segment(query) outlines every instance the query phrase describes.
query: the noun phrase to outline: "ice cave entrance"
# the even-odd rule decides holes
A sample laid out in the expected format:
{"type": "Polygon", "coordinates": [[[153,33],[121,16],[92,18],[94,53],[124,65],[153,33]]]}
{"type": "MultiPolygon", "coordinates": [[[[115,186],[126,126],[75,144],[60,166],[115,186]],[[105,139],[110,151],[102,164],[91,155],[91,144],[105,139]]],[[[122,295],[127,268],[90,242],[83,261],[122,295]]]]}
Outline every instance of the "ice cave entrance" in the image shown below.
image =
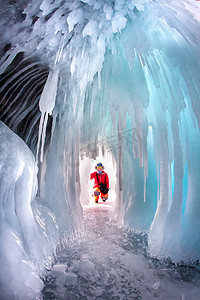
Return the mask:
{"type": "Polygon", "coordinates": [[[81,190],[80,201],[83,208],[87,206],[96,206],[98,205],[94,203],[93,190],[94,180],[90,180],[90,173],[94,172],[95,171],[95,167],[97,163],[102,162],[105,168],[105,171],[108,175],[110,188],[108,202],[104,203],[100,201],[99,204],[108,206],[114,210],[116,197],[115,189],[117,182],[116,169],[116,162],[111,152],[107,151],[103,153],[102,149],[100,147],[98,156],[94,159],[88,158],[90,157],[84,156],[80,157],[80,168],[79,166],[80,174],[81,190]]]}

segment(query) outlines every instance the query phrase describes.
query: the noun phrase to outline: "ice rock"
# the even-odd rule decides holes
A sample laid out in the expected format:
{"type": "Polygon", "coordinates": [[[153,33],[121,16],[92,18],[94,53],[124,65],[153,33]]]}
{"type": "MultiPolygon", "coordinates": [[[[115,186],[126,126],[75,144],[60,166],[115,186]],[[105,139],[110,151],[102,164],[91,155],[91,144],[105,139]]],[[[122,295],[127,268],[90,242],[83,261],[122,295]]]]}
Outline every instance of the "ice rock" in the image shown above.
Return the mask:
{"type": "Polygon", "coordinates": [[[35,260],[36,257],[42,260],[43,258],[39,244],[39,240],[34,218],[31,207],[31,203],[34,198],[37,191],[37,171],[33,155],[30,150],[21,139],[10,130],[4,123],[0,121],[0,191],[0,225],[1,229],[0,242],[0,261],[1,269],[0,273],[1,281],[1,287],[6,295],[15,293],[15,299],[24,299],[24,293],[29,293],[29,299],[36,299],[36,293],[39,292],[43,285],[39,277],[36,266],[31,260],[35,260]]]}
{"type": "Polygon", "coordinates": [[[95,43],[98,33],[98,25],[96,20],[90,20],[86,25],[83,30],[83,37],[87,36],[85,35],[91,36],[93,42],[95,43]]]}
{"type": "Polygon", "coordinates": [[[65,284],[68,285],[76,285],[77,283],[77,275],[71,272],[69,272],[65,274],[65,284]]]}
{"type": "Polygon", "coordinates": [[[70,273],[71,271],[76,273],[82,277],[85,278],[92,276],[95,274],[95,267],[93,263],[89,261],[84,260],[80,260],[82,261],[79,261],[73,264],[68,270],[70,273]]]}
{"type": "Polygon", "coordinates": [[[108,20],[112,20],[111,19],[113,13],[113,10],[111,6],[109,6],[106,4],[105,4],[103,9],[106,15],[106,19],[108,20]]]}
{"type": "Polygon", "coordinates": [[[69,32],[71,32],[74,28],[74,27],[77,23],[81,22],[83,13],[82,14],[82,9],[75,9],[77,10],[72,10],[69,14],[67,18],[67,22],[69,27],[69,32]]]}
{"type": "Polygon", "coordinates": [[[160,282],[155,282],[152,287],[154,288],[152,289],[159,290],[160,284],[160,282]]]}
{"type": "Polygon", "coordinates": [[[115,33],[119,32],[123,29],[125,28],[127,20],[121,13],[117,12],[112,20],[112,27],[113,33],[115,33]]]}

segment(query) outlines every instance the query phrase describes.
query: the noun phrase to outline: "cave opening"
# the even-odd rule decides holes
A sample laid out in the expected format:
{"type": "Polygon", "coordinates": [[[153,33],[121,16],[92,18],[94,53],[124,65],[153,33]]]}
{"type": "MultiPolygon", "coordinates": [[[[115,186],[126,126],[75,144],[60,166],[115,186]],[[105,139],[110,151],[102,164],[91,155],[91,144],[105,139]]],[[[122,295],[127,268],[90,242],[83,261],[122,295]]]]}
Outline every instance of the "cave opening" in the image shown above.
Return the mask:
{"type": "Polygon", "coordinates": [[[115,193],[117,177],[116,176],[116,163],[111,153],[110,152],[102,153],[102,149],[100,149],[99,154],[95,159],[93,159],[86,157],[85,156],[81,158],[79,170],[80,170],[80,178],[81,188],[80,201],[82,206],[85,207],[90,206],[94,206],[96,205],[94,201],[93,190],[94,183],[93,180],[88,181],[90,178],[90,174],[95,171],[95,167],[97,163],[101,162],[105,168],[105,172],[108,174],[109,180],[109,196],[107,201],[108,205],[115,209],[116,201],[116,193],[115,193]]]}

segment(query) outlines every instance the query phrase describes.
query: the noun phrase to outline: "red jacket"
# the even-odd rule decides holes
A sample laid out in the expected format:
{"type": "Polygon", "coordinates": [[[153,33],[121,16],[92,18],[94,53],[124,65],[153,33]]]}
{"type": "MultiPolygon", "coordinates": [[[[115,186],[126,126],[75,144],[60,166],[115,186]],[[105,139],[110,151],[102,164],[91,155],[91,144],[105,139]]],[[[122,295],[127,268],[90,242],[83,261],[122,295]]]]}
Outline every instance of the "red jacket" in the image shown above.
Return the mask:
{"type": "Polygon", "coordinates": [[[94,179],[94,188],[99,187],[99,183],[103,183],[107,185],[106,186],[109,190],[109,179],[107,173],[106,174],[103,170],[101,174],[98,174],[97,171],[94,172],[90,174],[90,179],[94,179]],[[98,180],[97,178],[98,175],[98,180]]]}

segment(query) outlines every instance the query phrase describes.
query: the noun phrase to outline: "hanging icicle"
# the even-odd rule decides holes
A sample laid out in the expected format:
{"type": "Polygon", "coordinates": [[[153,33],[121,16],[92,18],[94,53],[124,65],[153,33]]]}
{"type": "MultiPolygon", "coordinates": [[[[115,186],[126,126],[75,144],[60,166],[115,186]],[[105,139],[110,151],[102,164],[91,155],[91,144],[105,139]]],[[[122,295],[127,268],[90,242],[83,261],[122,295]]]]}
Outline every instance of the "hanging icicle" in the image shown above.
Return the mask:
{"type": "Polygon", "coordinates": [[[58,68],[54,68],[56,69],[50,71],[45,85],[39,102],[39,107],[42,114],[40,119],[40,123],[38,136],[38,140],[36,156],[36,162],[39,162],[38,161],[39,149],[40,151],[40,162],[44,161],[43,160],[44,147],[46,132],[46,128],[48,119],[48,115],[51,115],[54,107],[55,105],[57,90],[59,74],[58,68]],[[41,141],[41,145],[40,147],[40,143],[41,141]]]}

